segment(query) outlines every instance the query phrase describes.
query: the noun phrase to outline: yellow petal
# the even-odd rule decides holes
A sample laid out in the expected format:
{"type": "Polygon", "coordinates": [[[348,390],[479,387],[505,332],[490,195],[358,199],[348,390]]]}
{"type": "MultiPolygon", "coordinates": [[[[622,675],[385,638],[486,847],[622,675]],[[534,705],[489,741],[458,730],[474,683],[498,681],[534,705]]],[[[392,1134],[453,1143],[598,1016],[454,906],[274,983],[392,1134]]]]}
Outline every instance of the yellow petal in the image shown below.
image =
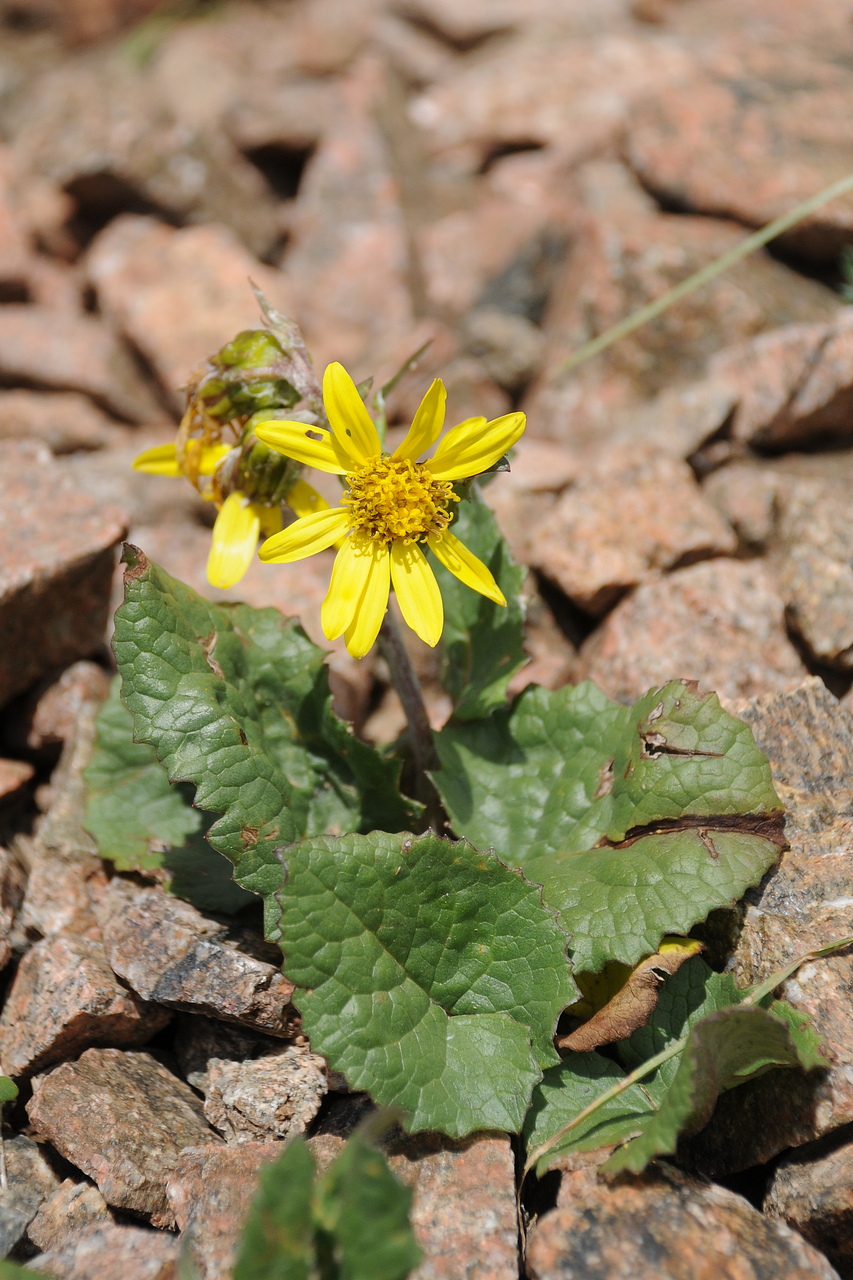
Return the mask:
{"type": "Polygon", "coordinates": [[[343,634],[352,622],[363,593],[373,561],[371,548],[376,544],[362,535],[355,534],[345,538],[335,559],[328,591],[321,610],[321,624],[326,637],[332,640],[343,634]]]}
{"type": "Polygon", "coordinates": [[[307,465],[332,474],[343,474],[352,469],[352,463],[342,454],[330,432],[317,426],[291,421],[269,420],[254,427],[255,436],[273,450],[307,465]]]}
{"type": "Polygon", "coordinates": [[[380,455],[381,445],[377,431],[351,377],[339,363],[335,362],[326,367],[323,380],[323,397],[327,415],[340,451],[344,452],[351,461],[348,471],[380,455]]]}
{"type": "Polygon", "coordinates": [[[343,535],[349,526],[350,514],[345,508],[337,508],[326,511],[321,511],[301,518],[287,528],[267,539],[260,548],[259,555],[263,562],[287,563],[305,558],[328,548],[343,535]]]}
{"type": "Polygon", "coordinates": [[[198,474],[206,476],[212,475],[221,462],[232,450],[232,446],[224,442],[211,445],[205,445],[201,447],[198,474]]]}
{"type": "Polygon", "coordinates": [[[443,565],[463,583],[501,606],[506,604],[505,598],[489,569],[452,533],[446,531],[441,535],[428,537],[428,545],[443,565]]]}
{"type": "Polygon", "coordinates": [[[446,402],[446,389],[440,379],[435,379],[423,398],[405,438],[392,455],[396,459],[408,459],[415,461],[434,444],[441,432],[444,422],[446,402]]]}
{"type": "Polygon", "coordinates": [[[344,634],[347,649],[352,657],[361,658],[367,654],[375,642],[387,609],[390,584],[390,556],[387,546],[379,543],[372,543],[372,562],[365,587],[351,623],[344,634]]]}
{"type": "Polygon", "coordinates": [[[148,474],[172,477],[179,477],[182,473],[177,461],[176,448],[174,442],[153,447],[144,451],[135,458],[132,465],[133,470],[148,474]]]}
{"type": "Polygon", "coordinates": [[[427,644],[434,648],[441,636],[444,618],[442,598],[434,573],[419,546],[393,543],[391,547],[391,578],[403,618],[411,629],[427,644]]]}
{"type": "Polygon", "coordinates": [[[265,538],[282,531],[283,526],[283,518],[280,506],[272,506],[257,504],[261,532],[265,538]]]}
{"type": "Polygon", "coordinates": [[[250,566],[257,547],[260,527],[259,507],[248,502],[242,493],[234,492],[226,498],[217,516],[212,533],[212,542],[207,564],[207,578],[212,586],[226,590],[241,580],[250,566]]]}
{"type": "Polygon", "coordinates": [[[315,488],[303,480],[299,479],[289,489],[286,496],[286,501],[297,516],[301,517],[330,509],[330,505],[315,488]]]}
{"type": "Polygon", "coordinates": [[[524,432],[526,421],[524,413],[514,412],[483,425],[483,419],[472,419],[452,429],[440,444],[434,457],[426,463],[433,476],[438,480],[451,481],[477,475],[485,471],[501,458],[518,440],[524,432]]]}

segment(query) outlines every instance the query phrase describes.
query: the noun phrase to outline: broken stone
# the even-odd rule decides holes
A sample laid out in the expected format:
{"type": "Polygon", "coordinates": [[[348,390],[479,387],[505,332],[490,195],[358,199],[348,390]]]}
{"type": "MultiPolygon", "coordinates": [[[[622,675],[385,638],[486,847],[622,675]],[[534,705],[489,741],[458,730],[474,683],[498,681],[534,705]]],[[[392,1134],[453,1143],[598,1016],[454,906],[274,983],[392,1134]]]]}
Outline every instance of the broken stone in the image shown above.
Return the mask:
{"type": "Polygon", "coordinates": [[[248,1026],[274,1036],[286,1038],[293,1032],[296,1014],[290,1002],[293,986],[271,965],[239,951],[225,940],[225,926],[202,915],[189,904],[168,896],[160,888],[141,888],[115,877],[96,907],[110,964],[117,975],[146,1000],[248,1026]]]}
{"type": "Polygon", "coordinates": [[[31,442],[0,442],[0,566],[0,704],[25,689],[47,671],[94,652],[104,640],[116,548],[125,531],[124,515],[115,508],[101,509],[91,502],[60,469],[44,446],[31,442]]]}
{"type": "MultiPolygon", "coordinates": [[[[677,83],[659,84],[633,114],[628,130],[627,149],[631,164],[646,186],[680,207],[725,216],[747,225],[762,226],[849,173],[850,163],[848,121],[852,103],[849,79],[836,60],[834,45],[816,53],[808,39],[768,39],[766,21],[760,39],[744,39],[742,25],[737,37],[702,65],[697,61],[677,83]],[[746,99],[739,88],[744,82],[755,87],[746,99]]],[[[827,261],[835,258],[849,240],[853,221],[853,200],[848,192],[805,218],[781,238],[789,250],[827,261]]]]}
{"type": "MultiPolygon", "coordinates": [[[[803,278],[765,253],[749,256],[705,288],[693,293],[592,360],[565,374],[560,367],[572,352],[740,243],[743,234],[729,222],[662,212],[652,205],[640,213],[636,200],[624,199],[624,188],[637,185],[633,176],[625,175],[620,189],[601,162],[584,167],[578,177],[584,208],[545,313],[546,347],[543,371],[530,390],[524,406],[541,432],[555,439],[597,441],[614,433],[614,420],[678,384],[703,377],[710,357],[724,347],[776,326],[810,322],[825,325],[840,311],[837,295],[815,282],[803,278]]],[[[728,382],[717,377],[717,387],[729,391],[728,382]]],[[[652,424],[651,440],[658,434],[652,424]]]]}
{"type": "Polygon", "coordinates": [[[720,351],[709,364],[709,377],[738,400],[730,426],[732,438],[764,448],[777,449],[819,444],[835,439],[850,440],[853,405],[853,308],[843,308],[831,323],[791,324],[720,351]]]}
{"type": "MultiPolygon", "coordinates": [[[[759,887],[747,892],[745,915],[730,966],[739,985],[751,986],[799,957],[850,933],[850,860],[853,855],[853,718],[817,678],[810,678],[791,691],[772,694],[736,705],[737,715],[750,725],[758,746],[770,760],[774,783],[785,810],[785,836],[790,846],[759,887]]],[[[807,1076],[797,1071],[775,1071],[722,1095],[708,1127],[678,1149],[686,1161],[716,1177],[765,1162],[786,1148],[809,1142],[853,1121],[853,955],[847,952],[803,965],[778,992],[804,1014],[820,1036],[830,1067],[807,1076]]]]}
{"type": "Polygon", "coordinates": [[[688,464],[649,447],[629,451],[606,450],[586,465],[583,473],[534,531],[529,561],[556,582],[581,609],[594,616],[601,616],[629,589],[675,566],[734,552],[737,539],[720,515],[704,500],[688,464]]]}
{"type": "Polygon", "coordinates": [[[849,486],[843,482],[800,482],[788,488],[782,503],[777,561],[780,589],[788,607],[792,624],[814,657],[825,664],[843,671],[853,670],[853,522],[850,518],[849,486]]]}
{"type": "Polygon", "coordinates": [[[5,1258],[22,1238],[43,1201],[55,1191],[59,1181],[36,1142],[22,1134],[4,1140],[8,1188],[0,1190],[0,1252],[5,1258]]]}
{"type": "Polygon", "coordinates": [[[174,1165],[167,1182],[167,1193],[171,1209],[190,1257],[204,1280],[228,1280],[231,1274],[242,1229],[257,1187],[258,1176],[263,1168],[282,1153],[280,1143],[247,1143],[231,1146],[211,1145],[185,1150],[174,1165]]]}
{"type": "Polygon", "coordinates": [[[130,355],[103,321],[85,314],[73,314],[40,306],[9,304],[0,309],[0,379],[55,391],[73,391],[84,393],[103,409],[128,422],[157,421],[163,418],[163,411],[138,373],[130,355]]]}
{"type": "Polygon", "coordinates": [[[644,584],[620,603],[581,647],[578,675],[592,680],[612,698],[630,703],[651,688],[674,678],[697,679],[703,687],[731,699],[794,688],[808,673],[785,633],[783,603],[773,580],[761,562],[715,559],[676,571],[658,580],[644,584]]]}
{"type": "Polygon", "coordinates": [[[9,734],[7,740],[17,748],[39,752],[59,746],[73,736],[84,702],[100,703],[105,699],[109,690],[109,677],[104,668],[90,661],[82,660],[68,667],[57,676],[50,676],[32,692],[17,711],[14,735],[9,734]]]}
{"type": "Polygon", "coordinates": [[[480,361],[488,374],[500,386],[511,393],[520,391],[538,371],[542,360],[544,339],[540,330],[524,316],[510,314],[492,307],[481,307],[469,315],[465,325],[467,349],[480,361]]]}
{"type": "Polygon", "coordinates": [[[779,474],[773,469],[750,462],[741,462],[720,468],[709,475],[702,485],[705,496],[717,507],[745,545],[751,549],[764,549],[774,533],[776,521],[775,505],[781,482],[779,474]]]}
{"type": "Polygon", "coordinates": [[[24,894],[26,877],[23,869],[16,857],[7,849],[0,847],[0,970],[4,969],[13,955],[13,931],[24,894]]]}
{"type": "Polygon", "coordinates": [[[215,1020],[206,1016],[178,1013],[175,1020],[176,1033],[173,1047],[182,1073],[191,1086],[203,1094],[207,1093],[209,1064],[213,1059],[244,1063],[281,1048],[280,1041],[244,1027],[215,1020]]]}
{"type": "MultiPolygon", "coordinates": [[[[425,1257],[413,1274],[410,1280],[456,1280],[461,1276],[482,1276],[484,1280],[517,1280],[518,1265],[514,1162],[509,1138],[505,1135],[479,1135],[456,1141],[438,1134],[396,1135],[382,1143],[392,1171],[415,1192],[410,1222],[425,1257]]],[[[348,1136],[371,1109],[368,1099],[345,1097],[319,1121],[319,1132],[307,1141],[321,1172],[325,1171],[341,1151],[348,1136]]]]}
{"type": "Polygon", "coordinates": [[[69,453],[80,450],[96,450],[105,445],[116,431],[116,425],[85,396],[77,392],[47,393],[23,390],[0,391],[0,438],[35,439],[43,441],[55,455],[69,453]]]}
{"type": "Polygon", "coordinates": [[[213,1141],[213,1132],[204,1120],[200,1101],[192,1090],[147,1053],[88,1048],[75,1063],[66,1062],[33,1081],[34,1095],[26,1110],[36,1132],[47,1139],[68,1160],[94,1180],[109,1205],[151,1215],[152,1225],[169,1227],[173,1223],[164,1188],[182,1149],[213,1141]]]}
{"type": "Polygon", "coordinates": [[[640,1176],[625,1176],[612,1186],[597,1180],[594,1169],[571,1176],[571,1197],[538,1220],[530,1234],[527,1255],[527,1274],[531,1280],[589,1280],[599,1277],[614,1280],[693,1280],[702,1273],[718,1280],[739,1280],[746,1274],[784,1280],[839,1280],[826,1258],[788,1227],[765,1219],[742,1196],[661,1163],[640,1176]]]}
{"type": "Polygon", "coordinates": [[[74,199],[83,229],[77,240],[85,240],[86,221],[102,227],[111,217],[128,209],[153,214],[171,222],[209,222],[229,225],[251,252],[263,258],[280,239],[281,226],[276,202],[259,170],[244,157],[224,130],[196,114],[179,119],[169,98],[153,81],[147,66],[138,70],[129,59],[118,59],[106,53],[89,59],[84,76],[73,63],[59,64],[28,80],[25,100],[18,98],[9,123],[15,134],[19,186],[26,188],[33,174],[50,180],[74,199]]]}
{"type": "Polygon", "coordinates": [[[842,1276],[850,1273],[853,1256],[853,1142],[835,1139],[803,1147],[780,1160],[773,1173],[763,1207],[764,1213],[772,1219],[784,1221],[824,1253],[842,1276]]]}
{"type": "Polygon", "coordinates": [[[241,331],[260,328],[260,311],[248,281],[252,280],[267,292],[272,304],[286,313],[294,314],[285,279],[254,259],[225,226],[172,228],[154,219],[127,214],[114,220],[93,242],[87,258],[87,271],[104,311],[149,361],[177,413],[183,410],[185,399],[182,390],[193,370],[241,331]]]}
{"type": "Polygon", "coordinates": [[[288,1135],[304,1133],[317,1112],[328,1087],[324,1059],[310,1052],[307,1044],[290,1046],[277,1052],[246,1061],[209,1060],[204,1113],[211,1124],[230,1142],[252,1142],[282,1139],[288,1135]]]}
{"type": "Polygon", "coordinates": [[[13,759],[0,758],[0,807],[8,800],[14,799],[33,778],[35,771],[33,766],[27,762],[13,759]]]}
{"type": "Polygon", "coordinates": [[[27,1270],[46,1275],[51,1280],[126,1280],[132,1276],[134,1280],[177,1280],[180,1250],[180,1243],[172,1234],[135,1227],[105,1223],[91,1225],[72,1236],[64,1247],[44,1253],[28,1264],[27,1270]]]}
{"type": "Polygon", "coordinates": [[[33,946],[21,960],[0,1017],[0,1059],[4,1073],[14,1077],[29,1074],[66,1057],[72,1057],[90,1045],[141,1045],[169,1021],[169,1011],[141,1001],[116,981],[99,938],[68,933],[52,935],[33,946]]]}
{"type": "Polygon", "coordinates": [[[98,1222],[111,1222],[112,1217],[104,1198],[95,1186],[87,1182],[76,1182],[68,1178],[42,1203],[26,1232],[31,1242],[42,1251],[62,1250],[75,1233],[98,1222]]]}

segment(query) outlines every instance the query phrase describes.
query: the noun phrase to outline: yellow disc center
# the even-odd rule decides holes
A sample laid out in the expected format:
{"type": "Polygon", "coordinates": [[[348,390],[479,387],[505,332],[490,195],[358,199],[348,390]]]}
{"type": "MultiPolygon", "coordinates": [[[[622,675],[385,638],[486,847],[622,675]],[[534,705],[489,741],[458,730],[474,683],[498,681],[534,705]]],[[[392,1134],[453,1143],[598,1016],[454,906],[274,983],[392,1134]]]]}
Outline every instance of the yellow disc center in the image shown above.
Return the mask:
{"type": "Polygon", "coordinates": [[[447,504],[458,500],[450,483],[435,480],[425,465],[406,460],[383,457],[372,460],[347,476],[348,491],[341,501],[350,509],[353,529],[365,533],[373,540],[386,543],[396,541],[406,544],[417,542],[432,534],[441,534],[452,519],[447,504]]]}

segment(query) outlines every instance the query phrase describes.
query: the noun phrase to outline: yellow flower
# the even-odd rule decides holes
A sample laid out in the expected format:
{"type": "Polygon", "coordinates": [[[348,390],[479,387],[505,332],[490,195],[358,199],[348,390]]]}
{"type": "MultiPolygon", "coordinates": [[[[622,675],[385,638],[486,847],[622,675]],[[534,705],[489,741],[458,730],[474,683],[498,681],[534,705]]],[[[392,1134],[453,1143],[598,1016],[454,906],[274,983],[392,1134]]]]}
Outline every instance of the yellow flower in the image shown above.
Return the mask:
{"type": "Polygon", "coordinates": [[[423,399],[405,438],[391,456],[382,453],[380,438],[351,378],[339,363],[326,367],[322,395],[332,432],[294,421],[270,421],[254,427],[257,438],[276,451],[320,470],[345,477],[347,489],[338,508],[319,506],[264,542],[259,557],[266,562],[292,562],[340,543],[320,621],[328,640],[344,635],[349,653],[362,658],[376,641],[393,585],[404,620],[431,647],[438,643],[443,627],[443,606],[437,581],[421,547],[426,544],[446,568],[468,586],[501,605],[507,604],[489,569],[450,532],[452,483],[487,471],[520,438],[526,425],[523,413],[512,413],[488,423],[483,417],[469,419],[448,431],[431,460],[416,461],[437,442],[444,423],[446,392],[441,380],[434,381],[423,399]]]}
{"type": "MultiPolygon", "coordinates": [[[[260,533],[271,534],[281,529],[282,522],[279,509],[252,502],[242,493],[234,491],[222,502],[213,527],[211,547],[207,563],[207,579],[214,588],[229,589],[243,578],[254,557],[260,533]]],[[[187,473],[178,460],[175,444],[164,444],[145,451],[136,458],[133,464],[134,470],[159,476],[179,477],[187,473]]],[[[227,444],[198,446],[199,452],[193,460],[198,476],[211,476],[233,447],[227,444]]],[[[202,495],[213,500],[213,493],[202,495]]]]}

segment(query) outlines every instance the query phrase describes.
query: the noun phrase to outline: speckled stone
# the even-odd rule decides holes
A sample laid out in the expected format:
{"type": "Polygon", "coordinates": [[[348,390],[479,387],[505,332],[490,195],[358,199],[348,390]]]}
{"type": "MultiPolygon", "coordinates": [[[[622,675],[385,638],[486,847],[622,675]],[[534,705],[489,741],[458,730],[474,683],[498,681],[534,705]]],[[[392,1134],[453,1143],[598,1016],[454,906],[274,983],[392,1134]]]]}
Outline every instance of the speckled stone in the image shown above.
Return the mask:
{"type": "Polygon", "coordinates": [[[788,1227],[767,1220],[744,1199],[728,1190],[661,1164],[639,1177],[623,1177],[614,1186],[597,1180],[593,1169],[571,1176],[571,1192],[562,1206],[544,1215],[535,1225],[528,1241],[526,1273],[530,1280],[746,1280],[839,1280],[826,1258],[788,1227]]]}
{"type": "Polygon", "coordinates": [[[215,1136],[204,1119],[197,1095],[149,1054],[108,1049],[88,1049],[74,1063],[67,1062],[33,1081],[34,1094],[27,1111],[36,1133],[48,1139],[62,1155],[96,1182],[108,1205],[151,1215],[153,1225],[171,1226],[173,1222],[164,1187],[182,1149],[212,1142],[215,1136]]]}
{"type": "Polygon", "coordinates": [[[45,1275],[52,1280],[131,1280],[177,1280],[180,1243],[175,1237],[166,1233],[110,1223],[92,1224],[70,1238],[63,1248],[44,1253],[28,1265],[28,1270],[45,1275]]]}
{"type": "Polygon", "coordinates": [[[74,1234],[98,1222],[112,1222],[112,1216],[106,1203],[99,1190],[89,1182],[76,1182],[68,1177],[42,1204],[27,1230],[30,1241],[43,1251],[63,1249],[74,1234]]]}
{"type": "Polygon", "coordinates": [[[784,1221],[822,1251],[844,1277],[853,1273],[853,1144],[848,1131],[818,1143],[810,1144],[782,1158],[775,1167],[763,1205],[763,1211],[771,1218],[784,1221]]]}
{"type": "Polygon", "coordinates": [[[0,441],[0,704],[22,691],[49,670],[90,654],[104,642],[116,548],[126,530],[123,514],[115,508],[100,508],[77,489],[43,445],[27,441],[0,441]]]}

